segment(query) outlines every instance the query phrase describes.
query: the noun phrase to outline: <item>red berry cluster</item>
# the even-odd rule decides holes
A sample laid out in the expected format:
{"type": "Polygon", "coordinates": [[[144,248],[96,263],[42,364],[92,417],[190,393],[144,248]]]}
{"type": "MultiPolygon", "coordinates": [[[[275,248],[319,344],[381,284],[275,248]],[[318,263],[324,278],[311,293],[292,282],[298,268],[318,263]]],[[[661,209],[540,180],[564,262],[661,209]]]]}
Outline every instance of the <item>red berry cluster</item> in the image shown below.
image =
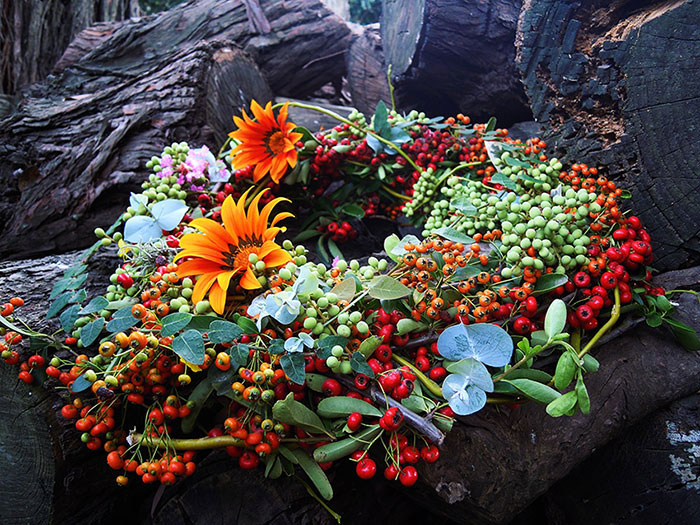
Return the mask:
{"type": "Polygon", "coordinates": [[[358,231],[347,221],[340,222],[332,221],[326,225],[317,227],[317,230],[324,234],[329,236],[335,243],[344,243],[356,239],[358,235],[358,231]]]}

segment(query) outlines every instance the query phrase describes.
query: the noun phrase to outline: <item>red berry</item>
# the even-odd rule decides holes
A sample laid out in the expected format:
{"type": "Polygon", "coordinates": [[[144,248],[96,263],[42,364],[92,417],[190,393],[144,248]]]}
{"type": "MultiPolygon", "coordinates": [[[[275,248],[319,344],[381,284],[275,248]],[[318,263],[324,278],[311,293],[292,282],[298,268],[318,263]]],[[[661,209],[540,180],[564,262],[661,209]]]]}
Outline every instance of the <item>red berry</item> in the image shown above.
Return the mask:
{"type": "Polygon", "coordinates": [[[417,470],[412,466],[407,466],[402,469],[399,476],[399,480],[403,486],[409,487],[414,485],[417,482],[418,476],[417,470]]]}
{"type": "Polygon", "coordinates": [[[347,424],[348,428],[352,431],[359,429],[362,422],[362,416],[359,412],[354,412],[348,416],[347,424]]]}
{"type": "Polygon", "coordinates": [[[323,382],[322,387],[322,391],[324,395],[329,396],[339,396],[341,392],[341,385],[337,380],[333,379],[328,379],[323,382]]]}
{"type": "Polygon", "coordinates": [[[118,285],[122,286],[125,290],[126,289],[130,288],[133,284],[133,278],[129,275],[126,273],[122,273],[118,275],[116,280],[118,285]]]}
{"type": "Polygon", "coordinates": [[[372,478],[376,473],[376,463],[370,458],[365,457],[357,463],[356,468],[356,473],[359,478],[367,480],[372,478]]]}

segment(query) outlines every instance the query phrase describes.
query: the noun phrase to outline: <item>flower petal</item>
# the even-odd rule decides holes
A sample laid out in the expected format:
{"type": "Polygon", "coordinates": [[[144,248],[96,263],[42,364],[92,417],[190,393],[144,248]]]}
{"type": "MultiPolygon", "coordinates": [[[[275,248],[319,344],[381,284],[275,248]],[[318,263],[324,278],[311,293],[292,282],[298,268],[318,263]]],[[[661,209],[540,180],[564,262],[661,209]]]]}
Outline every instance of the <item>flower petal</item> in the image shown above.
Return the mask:
{"type": "Polygon", "coordinates": [[[256,289],[262,287],[252,270],[248,268],[241,279],[240,284],[242,288],[247,289],[256,289]]]}

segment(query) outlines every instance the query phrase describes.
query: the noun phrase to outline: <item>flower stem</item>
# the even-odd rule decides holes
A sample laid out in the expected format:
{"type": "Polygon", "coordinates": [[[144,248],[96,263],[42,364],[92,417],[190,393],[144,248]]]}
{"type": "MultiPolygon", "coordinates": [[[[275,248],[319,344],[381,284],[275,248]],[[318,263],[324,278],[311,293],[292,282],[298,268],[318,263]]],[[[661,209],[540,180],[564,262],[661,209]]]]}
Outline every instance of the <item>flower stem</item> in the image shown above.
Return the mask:
{"type": "Polygon", "coordinates": [[[434,395],[440,398],[443,398],[441,387],[435,382],[429,378],[422,372],[418,369],[404,357],[394,354],[392,357],[394,360],[403,365],[408,366],[411,370],[429,391],[434,395]]]}
{"type": "Polygon", "coordinates": [[[615,302],[611,310],[611,317],[599,330],[595,335],[578,354],[579,360],[588,353],[603,335],[615,325],[620,316],[620,294],[619,287],[616,286],[614,290],[614,296],[615,302]]]}
{"type": "Polygon", "coordinates": [[[215,437],[211,437],[188,439],[171,439],[167,440],[160,438],[155,438],[136,433],[132,433],[130,437],[135,442],[140,442],[150,448],[169,448],[177,450],[203,450],[220,448],[228,446],[233,446],[246,447],[245,441],[226,435],[215,437]]]}

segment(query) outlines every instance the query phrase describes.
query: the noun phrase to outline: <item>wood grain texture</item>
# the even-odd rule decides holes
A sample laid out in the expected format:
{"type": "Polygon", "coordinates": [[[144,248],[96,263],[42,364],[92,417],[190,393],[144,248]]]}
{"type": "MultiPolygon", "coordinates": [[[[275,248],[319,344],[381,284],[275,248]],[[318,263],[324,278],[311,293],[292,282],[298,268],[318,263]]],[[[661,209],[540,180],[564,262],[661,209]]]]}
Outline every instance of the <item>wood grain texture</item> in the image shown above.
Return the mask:
{"type": "Polygon", "coordinates": [[[382,38],[386,64],[392,64],[392,74],[398,102],[402,109],[418,109],[432,115],[449,115],[461,112],[471,116],[474,121],[485,121],[495,115],[502,126],[532,119],[514,61],[516,27],[521,0],[388,0],[383,4],[382,25],[382,38]]]}
{"type": "Polygon", "coordinates": [[[700,143],[697,123],[700,116],[700,87],[696,81],[697,64],[700,59],[700,6],[699,2],[678,0],[637,2],[620,0],[614,2],[529,0],[524,3],[518,29],[517,60],[535,118],[552,129],[545,137],[560,156],[594,165],[604,165],[609,176],[624,183],[632,192],[631,208],[642,218],[655,246],[656,268],[673,269],[700,263],[700,204],[697,197],[700,186],[700,143]]]}
{"type": "Polygon", "coordinates": [[[379,100],[384,101],[387,106],[391,108],[391,98],[386,65],[383,51],[379,24],[371,24],[364,26],[353,26],[353,38],[346,55],[347,82],[353,106],[366,115],[373,115],[379,100]]]}

